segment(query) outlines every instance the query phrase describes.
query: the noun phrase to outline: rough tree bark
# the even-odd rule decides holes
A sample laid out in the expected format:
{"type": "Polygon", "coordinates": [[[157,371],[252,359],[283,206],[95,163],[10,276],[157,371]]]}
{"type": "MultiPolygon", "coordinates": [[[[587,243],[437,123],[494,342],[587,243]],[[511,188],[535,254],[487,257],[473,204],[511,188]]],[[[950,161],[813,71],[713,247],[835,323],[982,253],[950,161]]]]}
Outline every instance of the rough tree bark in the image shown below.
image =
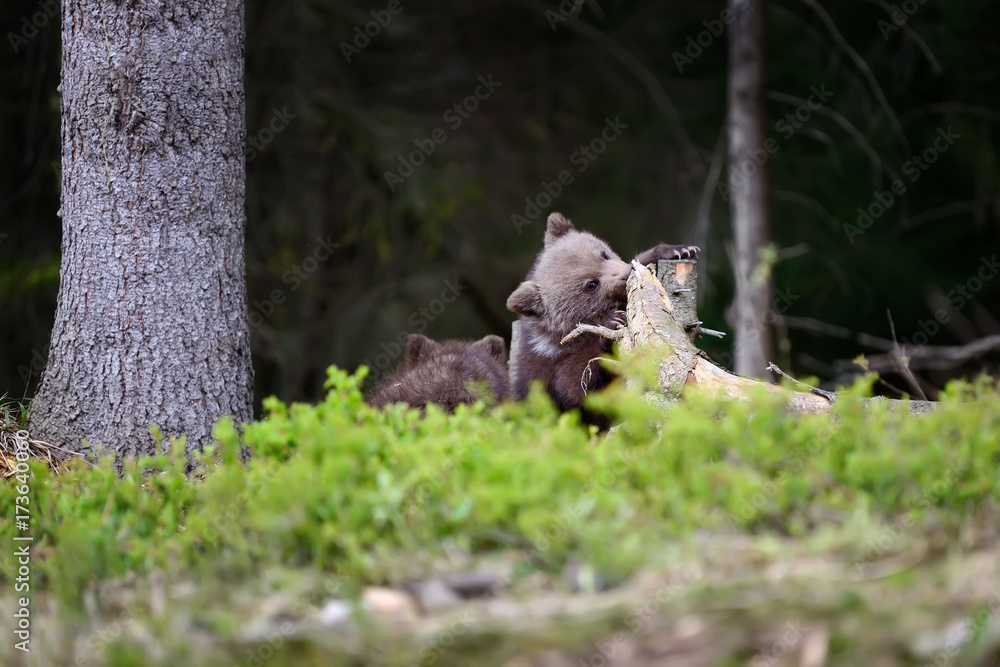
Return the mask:
{"type": "Polygon", "coordinates": [[[764,101],[766,0],[729,0],[729,8],[736,18],[729,29],[730,46],[728,94],[729,130],[729,183],[734,236],[734,266],[736,293],[734,307],[734,368],[738,374],[764,378],[767,364],[772,357],[772,333],[767,314],[771,308],[771,283],[769,266],[762,272],[757,269],[761,262],[760,251],[770,242],[767,161],[768,153],[765,149],[765,114],[764,101]]]}
{"type": "Polygon", "coordinates": [[[61,131],[62,135],[62,264],[57,308],[49,356],[38,393],[31,406],[31,424],[38,437],[78,452],[99,443],[118,456],[153,453],[150,425],[157,424],[164,435],[185,434],[188,452],[207,444],[219,415],[232,415],[239,421],[252,419],[252,379],[244,268],[245,185],[243,59],[243,0],[217,2],[64,0],[62,7],[61,131]]]}

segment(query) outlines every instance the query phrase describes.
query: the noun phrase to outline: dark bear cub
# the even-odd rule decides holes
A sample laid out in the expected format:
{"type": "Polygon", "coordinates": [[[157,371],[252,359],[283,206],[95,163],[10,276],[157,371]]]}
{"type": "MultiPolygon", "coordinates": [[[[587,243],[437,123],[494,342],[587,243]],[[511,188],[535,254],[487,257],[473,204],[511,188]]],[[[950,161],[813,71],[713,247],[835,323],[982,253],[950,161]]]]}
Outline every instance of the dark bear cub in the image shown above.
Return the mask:
{"type": "MultiPolygon", "coordinates": [[[[611,341],[586,333],[563,345],[560,340],[581,323],[599,325],[614,329],[625,322],[626,282],[632,270],[605,242],[589,233],[576,230],[572,223],[558,212],[548,217],[543,247],[526,279],[507,299],[507,308],[519,315],[519,344],[511,363],[515,373],[511,380],[513,396],[520,400],[526,397],[531,381],[540,379],[559,408],[564,411],[581,406],[586,393],[603,388],[615,377],[597,362],[590,364],[590,372],[585,376],[589,361],[611,350],[611,341]]],[[[659,244],[635,257],[643,265],[654,263],[660,259],[694,258],[699,250],[696,246],[659,244]]],[[[584,415],[592,423],[603,422],[592,415],[584,415]]]]}
{"type": "Polygon", "coordinates": [[[400,366],[373,389],[366,399],[369,404],[379,407],[402,401],[413,407],[423,408],[429,403],[437,404],[451,412],[460,403],[472,404],[478,399],[502,401],[509,396],[506,344],[500,336],[490,335],[478,341],[451,340],[436,342],[420,334],[410,334],[407,339],[406,356],[400,366]]]}

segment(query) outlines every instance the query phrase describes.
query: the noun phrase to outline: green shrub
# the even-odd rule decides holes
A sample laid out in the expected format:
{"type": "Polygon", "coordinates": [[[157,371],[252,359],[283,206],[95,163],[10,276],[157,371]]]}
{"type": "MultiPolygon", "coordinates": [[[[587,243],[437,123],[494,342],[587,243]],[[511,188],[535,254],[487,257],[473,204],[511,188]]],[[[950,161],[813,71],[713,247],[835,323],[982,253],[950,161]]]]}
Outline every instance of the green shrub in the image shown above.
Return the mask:
{"type": "MultiPolygon", "coordinates": [[[[431,407],[425,416],[397,405],[380,412],[364,404],[359,390],[366,371],[352,375],[331,367],[326,400],[315,406],[266,401],[264,417],[239,429],[224,419],[216,429],[217,443],[200,455],[194,474],[186,474],[182,447],[174,441],[164,454],[129,462],[120,478],[110,467],[75,464],[67,475],[54,476],[35,464],[31,481],[36,585],[76,604],[79,592],[94,582],[136,571],[196,572],[207,577],[251,577],[271,564],[314,566],[361,584],[416,574],[448,545],[474,553],[520,548],[529,567],[558,568],[572,555],[612,573],[626,574],[671,538],[683,538],[694,531],[796,534],[847,524],[860,514],[870,521],[890,520],[906,513],[918,520],[930,512],[945,529],[957,530],[968,511],[997,500],[1000,397],[989,383],[952,385],[935,412],[918,418],[880,406],[862,407],[863,385],[843,394],[831,416],[788,416],[775,398],[762,395],[751,402],[724,402],[693,394],[666,409],[618,386],[593,399],[628,425],[604,436],[581,424],[576,414],[559,414],[540,390],[525,402],[492,408],[460,406],[453,416],[431,407]],[[244,465],[241,447],[253,454],[244,465]]],[[[11,508],[15,492],[11,483],[0,485],[0,506],[11,508]]],[[[12,579],[14,563],[0,560],[0,579],[12,579]]],[[[0,536],[9,540],[15,529],[4,521],[0,536]]]]}

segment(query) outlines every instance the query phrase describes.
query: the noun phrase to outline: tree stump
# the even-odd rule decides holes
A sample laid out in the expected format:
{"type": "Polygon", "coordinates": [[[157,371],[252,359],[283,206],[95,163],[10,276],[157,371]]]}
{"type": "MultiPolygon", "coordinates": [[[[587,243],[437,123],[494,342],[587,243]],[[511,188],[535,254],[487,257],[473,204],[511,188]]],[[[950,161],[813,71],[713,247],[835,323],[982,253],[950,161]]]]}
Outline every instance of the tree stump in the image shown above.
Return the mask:
{"type": "Polygon", "coordinates": [[[698,333],[698,328],[701,324],[697,316],[697,289],[698,283],[697,260],[659,260],[657,266],[656,277],[671,299],[675,319],[685,329],[693,342],[698,333]]]}

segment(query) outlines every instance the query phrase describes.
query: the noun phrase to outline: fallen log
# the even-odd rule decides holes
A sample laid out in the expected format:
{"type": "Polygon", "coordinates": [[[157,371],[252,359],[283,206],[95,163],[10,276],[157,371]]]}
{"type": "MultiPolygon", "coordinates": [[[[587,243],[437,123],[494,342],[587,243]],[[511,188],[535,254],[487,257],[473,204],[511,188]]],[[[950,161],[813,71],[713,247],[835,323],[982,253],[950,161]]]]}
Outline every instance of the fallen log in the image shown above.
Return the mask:
{"type": "MultiPolygon", "coordinates": [[[[625,360],[637,357],[646,360],[655,359],[658,366],[657,389],[663,399],[672,400],[678,399],[686,388],[695,386],[714,394],[742,400],[748,400],[754,391],[764,391],[785,396],[788,410],[797,413],[829,413],[837,394],[810,387],[804,392],[737,375],[716,364],[694,344],[694,338],[700,333],[719,334],[701,329],[694,307],[697,284],[696,262],[692,260],[661,261],[658,273],[666,278],[667,288],[645,266],[633,261],[634,270],[627,283],[626,326],[616,330],[594,325],[580,325],[563,339],[563,343],[581,335],[598,335],[617,342],[620,356],[625,360]]],[[[916,414],[928,411],[935,403],[927,401],[909,401],[909,411],[916,414]]],[[[866,399],[872,403],[903,404],[890,398],[866,399]]],[[[768,369],[784,376],[772,363],[768,369]]]]}

